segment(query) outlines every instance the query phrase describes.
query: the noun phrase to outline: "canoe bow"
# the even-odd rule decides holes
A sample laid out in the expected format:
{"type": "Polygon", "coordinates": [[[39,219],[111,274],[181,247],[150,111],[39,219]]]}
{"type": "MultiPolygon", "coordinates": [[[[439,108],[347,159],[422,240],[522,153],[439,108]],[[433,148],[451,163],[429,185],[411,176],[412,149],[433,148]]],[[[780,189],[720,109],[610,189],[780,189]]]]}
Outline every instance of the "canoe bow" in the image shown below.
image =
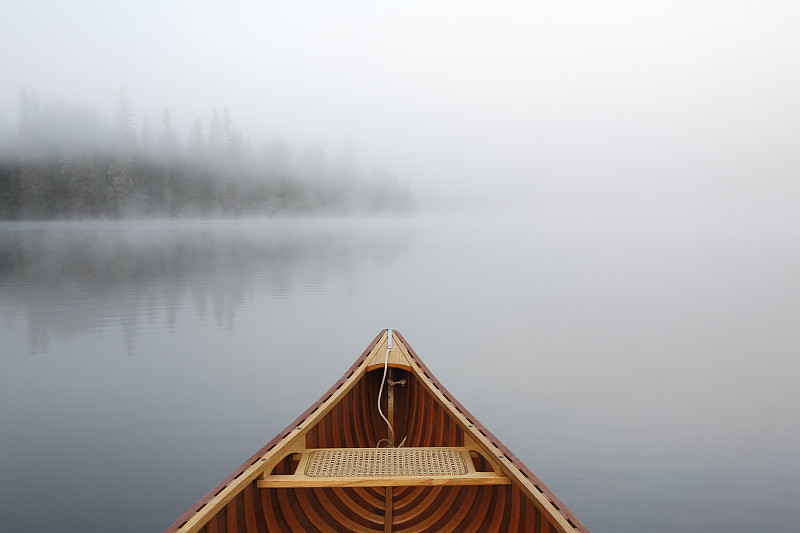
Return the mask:
{"type": "Polygon", "coordinates": [[[531,471],[441,385],[398,331],[382,330],[336,384],[286,428],[176,520],[164,533],[184,533],[338,531],[420,532],[425,531],[526,532],[588,533],[588,529],[531,471]],[[380,387],[385,387],[381,404],[398,442],[375,448],[393,438],[376,407],[380,387]],[[403,447],[393,448],[404,437],[403,447]],[[388,383],[382,380],[387,368],[388,383]]]}

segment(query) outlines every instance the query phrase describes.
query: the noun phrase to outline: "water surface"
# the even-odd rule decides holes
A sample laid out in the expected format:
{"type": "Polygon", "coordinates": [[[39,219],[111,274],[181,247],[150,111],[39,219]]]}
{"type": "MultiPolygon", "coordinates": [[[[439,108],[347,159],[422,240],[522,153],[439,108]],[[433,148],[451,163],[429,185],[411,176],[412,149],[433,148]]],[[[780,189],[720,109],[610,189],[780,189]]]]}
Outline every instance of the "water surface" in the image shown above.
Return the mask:
{"type": "Polygon", "coordinates": [[[698,219],[583,217],[543,216],[474,218],[21,224],[0,224],[0,467],[1,531],[160,531],[327,390],[383,327],[398,328],[447,388],[531,468],[594,531],[795,531],[800,518],[800,438],[797,341],[800,319],[800,234],[797,224],[777,217],[698,219]]]}

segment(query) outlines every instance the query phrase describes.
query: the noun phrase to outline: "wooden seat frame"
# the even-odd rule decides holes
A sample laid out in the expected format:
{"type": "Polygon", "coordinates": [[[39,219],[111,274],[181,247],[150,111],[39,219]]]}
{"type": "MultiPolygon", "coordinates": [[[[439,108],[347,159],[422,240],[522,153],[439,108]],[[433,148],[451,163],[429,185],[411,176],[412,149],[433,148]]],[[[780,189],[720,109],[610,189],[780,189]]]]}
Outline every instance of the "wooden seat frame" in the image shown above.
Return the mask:
{"type": "Polygon", "coordinates": [[[265,474],[256,482],[259,488],[337,487],[378,487],[401,486],[492,485],[510,484],[512,480],[506,475],[496,471],[488,472],[476,472],[471,456],[478,453],[465,447],[439,448],[392,448],[393,453],[402,457],[426,450],[444,450],[460,457],[465,466],[465,474],[438,474],[433,471],[407,475],[370,475],[366,473],[355,475],[328,477],[306,475],[309,460],[314,452],[339,450],[362,456],[372,452],[374,448],[307,449],[293,455],[293,460],[297,461],[297,466],[294,474],[284,475],[265,474]]]}

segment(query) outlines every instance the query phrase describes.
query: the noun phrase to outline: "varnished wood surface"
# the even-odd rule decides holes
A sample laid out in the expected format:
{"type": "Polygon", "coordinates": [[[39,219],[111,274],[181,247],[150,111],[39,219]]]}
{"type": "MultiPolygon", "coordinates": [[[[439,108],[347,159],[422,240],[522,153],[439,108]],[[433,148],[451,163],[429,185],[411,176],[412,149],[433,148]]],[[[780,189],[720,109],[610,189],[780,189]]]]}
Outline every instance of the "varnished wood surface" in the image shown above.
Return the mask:
{"type": "MultiPolygon", "coordinates": [[[[448,486],[339,486],[278,488],[258,488],[258,477],[270,474],[283,477],[294,475],[297,465],[295,453],[312,448],[370,448],[389,435],[386,425],[377,412],[376,401],[383,373],[382,368],[366,373],[367,366],[386,345],[386,333],[382,332],[336,385],[303,415],[167,529],[165,533],[192,531],[230,533],[378,531],[383,532],[437,532],[444,531],[486,533],[519,532],[589,532],[577,519],[536,477],[441,386],[398,332],[394,332],[393,350],[397,345],[399,356],[392,377],[394,381],[406,380],[404,385],[394,385],[391,396],[384,392],[383,407],[386,413],[391,398],[391,413],[396,443],[406,437],[406,447],[466,447],[473,451],[472,465],[477,472],[492,476],[511,474],[512,484],[448,486]]],[[[351,484],[358,485],[360,480],[348,480],[351,484]]]]}
{"type": "Polygon", "coordinates": [[[388,347],[388,336],[383,336],[378,344],[373,349],[368,357],[367,368],[367,372],[378,369],[383,369],[385,364],[390,368],[397,368],[405,370],[410,370],[407,359],[408,352],[402,344],[393,342],[390,350],[388,347]]]}

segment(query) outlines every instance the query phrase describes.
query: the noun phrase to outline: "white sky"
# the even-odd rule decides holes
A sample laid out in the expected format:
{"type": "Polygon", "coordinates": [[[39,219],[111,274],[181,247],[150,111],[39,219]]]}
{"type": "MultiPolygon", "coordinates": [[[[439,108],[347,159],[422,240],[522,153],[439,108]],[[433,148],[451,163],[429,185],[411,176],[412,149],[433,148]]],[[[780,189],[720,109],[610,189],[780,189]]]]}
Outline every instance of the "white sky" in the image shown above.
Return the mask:
{"type": "Polygon", "coordinates": [[[255,141],[284,137],[297,147],[317,142],[333,157],[351,137],[362,165],[380,164],[408,179],[416,190],[464,191],[485,199],[513,199],[521,205],[535,205],[543,199],[580,197],[588,202],[659,197],[699,198],[698,202],[740,202],[768,205],[800,204],[800,1],[738,0],[471,2],[401,1],[172,1],[28,0],[5,3],[0,10],[0,110],[11,124],[16,122],[17,93],[22,86],[36,90],[44,104],[56,98],[91,107],[111,117],[119,88],[124,85],[138,117],[148,114],[154,125],[165,107],[185,131],[196,117],[206,125],[213,109],[228,106],[235,124],[255,141]]]}

